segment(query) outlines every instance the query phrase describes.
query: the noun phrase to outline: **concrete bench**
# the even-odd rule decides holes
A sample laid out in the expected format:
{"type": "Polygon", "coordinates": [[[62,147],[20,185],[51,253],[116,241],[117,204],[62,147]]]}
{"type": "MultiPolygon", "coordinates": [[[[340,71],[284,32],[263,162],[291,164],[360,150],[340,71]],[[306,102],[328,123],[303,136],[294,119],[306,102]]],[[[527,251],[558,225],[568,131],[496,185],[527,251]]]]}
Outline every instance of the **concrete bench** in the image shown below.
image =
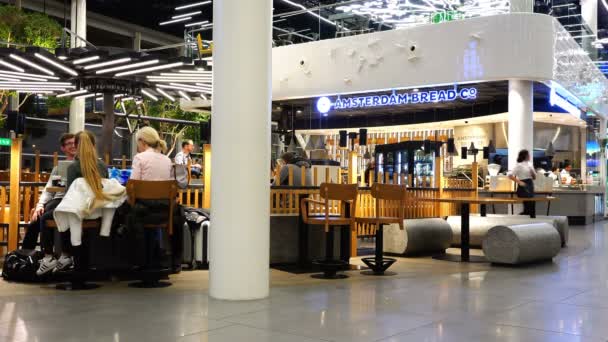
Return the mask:
{"type": "MultiPolygon", "coordinates": [[[[538,216],[534,219],[526,216],[500,215],[489,215],[485,217],[473,215],[470,218],[470,245],[473,247],[481,247],[483,239],[489,230],[494,227],[500,225],[517,225],[533,223],[550,223],[559,234],[562,248],[566,246],[569,238],[569,227],[567,217],[557,216],[538,216]]],[[[460,244],[461,220],[460,216],[450,216],[447,220],[452,229],[453,234],[452,245],[457,246],[460,244]]]]}
{"type": "Polygon", "coordinates": [[[452,240],[452,230],[447,222],[440,218],[429,218],[425,219],[412,219],[404,220],[404,230],[401,230],[397,224],[384,225],[384,252],[397,255],[417,255],[443,253],[449,248],[452,240]]]}
{"type": "Polygon", "coordinates": [[[550,223],[534,223],[530,224],[507,226],[502,225],[494,227],[489,230],[482,243],[485,256],[492,263],[513,265],[551,260],[559,253],[561,246],[561,239],[556,229],[550,223]]]}

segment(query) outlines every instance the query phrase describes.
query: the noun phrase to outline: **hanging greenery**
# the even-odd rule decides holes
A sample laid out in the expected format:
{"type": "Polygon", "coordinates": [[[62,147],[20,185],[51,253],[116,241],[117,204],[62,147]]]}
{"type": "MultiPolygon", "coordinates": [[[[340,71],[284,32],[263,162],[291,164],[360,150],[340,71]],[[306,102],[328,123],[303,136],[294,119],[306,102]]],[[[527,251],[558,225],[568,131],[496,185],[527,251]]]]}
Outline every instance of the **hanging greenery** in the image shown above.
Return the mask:
{"type": "MultiPolygon", "coordinates": [[[[34,46],[46,48],[52,51],[58,46],[62,33],[61,25],[54,19],[44,14],[35,12],[28,12],[18,9],[14,6],[6,5],[0,5],[0,43],[7,47],[11,47],[34,46]]],[[[15,94],[8,91],[0,90],[0,112],[4,114],[9,102],[9,98],[15,94]]]]}

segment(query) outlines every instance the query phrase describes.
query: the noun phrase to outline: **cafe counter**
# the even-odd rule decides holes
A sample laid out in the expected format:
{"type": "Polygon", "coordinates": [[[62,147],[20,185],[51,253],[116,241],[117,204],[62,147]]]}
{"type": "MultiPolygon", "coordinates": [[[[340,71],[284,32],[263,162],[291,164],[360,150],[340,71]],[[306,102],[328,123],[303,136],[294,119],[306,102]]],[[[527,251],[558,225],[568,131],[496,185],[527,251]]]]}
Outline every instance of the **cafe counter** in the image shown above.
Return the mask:
{"type": "MultiPolygon", "coordinates": [[[[604,206],[602,205],[604,200],[605,188],[598,186],[566,186],[554,187],[551,192],[540,192],[536,194],[551,195],[558,199],[549,204],[545,203],[536,203],[536,210],[539,215],[545,215],[549,208],[549,215],[556,216],[567,216],[571,225],[585,225],[603,219],[604,215],[604,206]]],[[[504,214],[517,212],[523,210],[516,205],[514,207],[502,205],[487,209],[492,213],[504,214]]],[[[509,197],[516,196],[514,192],[497,192],[486,190],[480,190],[479,195],[483,197],[509,197]]]]}

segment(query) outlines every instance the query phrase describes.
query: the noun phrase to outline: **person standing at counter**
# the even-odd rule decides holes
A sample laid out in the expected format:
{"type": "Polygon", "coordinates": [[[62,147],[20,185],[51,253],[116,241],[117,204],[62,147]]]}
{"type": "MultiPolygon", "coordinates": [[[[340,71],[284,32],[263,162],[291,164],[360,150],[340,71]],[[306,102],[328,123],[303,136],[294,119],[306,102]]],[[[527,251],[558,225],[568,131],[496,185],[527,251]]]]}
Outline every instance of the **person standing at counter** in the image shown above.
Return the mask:
{"type": "Polygon", "coordinates": [[[572,167],[571,163],[566,161],[564,164],[564,168],[562,170],[560,174],[561,182],[563,184],[569,184],[573,183],[573,178],[571,174],[572,167]]]}
{"type": "MultiPolygon", "coordinates": [[[[536,172],[530,162],[531,158],[530,154],[528,150],[521,150],[518,155],[517,164],[513,170],[509,174],[510,179],[517,184],[517,196],[520,198],[530,198],[534,197],[534,181],[536,178],[536,172]]],[[[535,202],[531,201],[523,202],[524,210],[520,215],[533,215],[535,210],[535,202]]]]}

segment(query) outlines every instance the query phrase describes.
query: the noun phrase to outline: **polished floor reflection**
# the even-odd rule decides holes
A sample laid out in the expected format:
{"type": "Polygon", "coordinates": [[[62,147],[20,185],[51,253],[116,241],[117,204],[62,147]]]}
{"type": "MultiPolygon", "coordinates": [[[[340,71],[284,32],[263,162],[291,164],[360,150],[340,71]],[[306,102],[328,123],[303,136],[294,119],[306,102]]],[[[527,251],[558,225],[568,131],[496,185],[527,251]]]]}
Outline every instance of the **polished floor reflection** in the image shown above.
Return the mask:
{"type": "Polygon", "coordinates": [[[363,276],[353,271],[349,280],[329,281],[314,280],[306,276],[273,271],[271,297],[265,300],[246,302],[222,302],[208,298],[206,272],[184,272],[173,279],[174,287],[148,290],[127,288],[125,283],[105,283],[101,289],[84,293],[63,293],[47,287],[0,282],[0,341],[38,341],[42,342],[97,341],[178,341],[182,342],[223,341],[303,341],[525,341],[608,341],[608,222],[582,227],[572,227],[570,244],[553,263],[513,268],[491,266],[487,264],[466,265],[433,260],[429,258],[401,259],[392,269],[398,276],[379,278],[363,276]]]}

